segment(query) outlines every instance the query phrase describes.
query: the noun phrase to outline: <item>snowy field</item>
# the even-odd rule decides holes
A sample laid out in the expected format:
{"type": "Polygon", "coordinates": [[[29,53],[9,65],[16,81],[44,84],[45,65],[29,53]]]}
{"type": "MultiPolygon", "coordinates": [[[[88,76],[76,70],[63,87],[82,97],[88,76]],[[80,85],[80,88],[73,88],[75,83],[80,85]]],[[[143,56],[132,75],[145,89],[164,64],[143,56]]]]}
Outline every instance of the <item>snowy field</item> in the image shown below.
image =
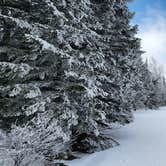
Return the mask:
{"type": "Polygon", "coordinates": [[[88,156],[86,156],[79,160],[75,160],[71,162],[68,162],[69,166],[166,166],[166,107],[155,111],[141,111],[135,113],[135,119],[134,123],[117,130],[112,131],[111,134],[114,139],[119,141],[121,145],[111,149],[101,152],[96,153],[88,156]]]}

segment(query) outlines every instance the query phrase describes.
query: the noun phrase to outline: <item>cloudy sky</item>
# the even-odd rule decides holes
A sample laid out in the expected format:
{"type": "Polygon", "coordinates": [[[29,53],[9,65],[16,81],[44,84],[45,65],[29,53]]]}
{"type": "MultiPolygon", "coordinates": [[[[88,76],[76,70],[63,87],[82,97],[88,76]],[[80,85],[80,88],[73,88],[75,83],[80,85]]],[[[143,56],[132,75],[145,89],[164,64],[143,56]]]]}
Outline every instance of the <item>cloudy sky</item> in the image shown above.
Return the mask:
{"type": "Polygon", "coordinates": [[[143,50],[147,51],[144,55],[144,58],[149,58],[154,57],[159,64],[164,66],[163,67],[166,75],[166,0],[134,0],[129,6],[131,10],[135,12],[136,14],[132,23],[140,25],[139,26],[139,32],[138,36],[142,39],[142,44],[143,50]]]}

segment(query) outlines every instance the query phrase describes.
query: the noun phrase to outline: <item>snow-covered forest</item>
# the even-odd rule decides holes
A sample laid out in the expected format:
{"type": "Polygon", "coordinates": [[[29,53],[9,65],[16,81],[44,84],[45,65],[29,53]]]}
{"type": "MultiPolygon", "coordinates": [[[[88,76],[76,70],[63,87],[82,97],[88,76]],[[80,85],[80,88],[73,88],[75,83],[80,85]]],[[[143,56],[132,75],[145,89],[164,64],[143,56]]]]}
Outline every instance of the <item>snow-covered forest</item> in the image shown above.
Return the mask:
{"type": "Polygon", "coordinates": [[[129,24],[134,14],[128,10],[128,6],[129,0],[0,0],[0,166],[58,166],[58,160],[69,160],[77,158],[77,153],[91,153],[104,150],[120,144],[117,140],[104,134],[104,131],[109,129],[110,133],[115,126],[123,125],[133,122],[133,111],[141,109],[155,109],[166,105],[166,81],[164,75],[154,62],[150,64],[142,59],[143,51],[141,47],[141,40],[136,35],[139,27],[129,24]]]}

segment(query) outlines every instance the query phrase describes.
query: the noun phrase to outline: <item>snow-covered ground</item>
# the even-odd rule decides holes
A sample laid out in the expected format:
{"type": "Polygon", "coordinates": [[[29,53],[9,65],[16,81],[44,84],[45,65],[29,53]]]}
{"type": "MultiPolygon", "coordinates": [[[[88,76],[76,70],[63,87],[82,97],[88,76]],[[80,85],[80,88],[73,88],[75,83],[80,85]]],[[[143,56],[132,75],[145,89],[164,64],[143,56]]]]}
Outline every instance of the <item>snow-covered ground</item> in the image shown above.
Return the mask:
{"type": "Polygon", "coordinates": [[[111,131],[111,134],[113,138],[119,141],[121,145],[111,149],[101,152],[95,153],[91,155],[86,156],[81,159],[68,162],[69,166],[166,166],[166,108],[160,108],[159,110],[149,111],[150,110],[144,111],[140,111],[135,113],[135,122],[129,125],[124,127],[117,130],[111,131]]]}

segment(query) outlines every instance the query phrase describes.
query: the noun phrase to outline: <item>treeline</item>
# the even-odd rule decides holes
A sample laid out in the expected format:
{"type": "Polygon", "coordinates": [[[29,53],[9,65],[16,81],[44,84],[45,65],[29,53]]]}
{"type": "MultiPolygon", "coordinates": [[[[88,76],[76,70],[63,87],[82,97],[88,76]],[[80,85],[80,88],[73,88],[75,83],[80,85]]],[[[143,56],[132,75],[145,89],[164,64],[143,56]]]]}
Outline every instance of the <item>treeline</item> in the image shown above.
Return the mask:
{"type": "Polygon", "coordinates": [[[145,108],[156,109],[159,107],[164,106],[166,105],[166,83],[164,70],[162,68],[156,61],[156,60],[152,58],[148,63],[148,60],[144,63],[142,67],[140,67],[141,71],[140,80],[141,80],[140,84],[140,88],[137,95],[135,99],[135,103],[134,105],[135,109],[145,108]]]}
{"type": "Polygon", "coordinates": [[[112,128],[114,123],[123,124],[130,123],[133,119],[132,110],[142,108],[156,108],[165,104],[165,80],[163,76],[159,74],[149,70],[147,64],[142,61],[142,51],[140,45],[140,39],[134,36],[137,32],[137,26],[130,26],[130,19],[134,16],[129,11],[127,6],[128,0],[22,0],[6,0],[0,2],[0,126],[1,132],[0,147],[0,162],[9,166],[48,166],[54,165],[56,159],[72,159],[74,151],[89,153],[111,147],[117,143],[103,134],[105,128],[112,128]]]}

